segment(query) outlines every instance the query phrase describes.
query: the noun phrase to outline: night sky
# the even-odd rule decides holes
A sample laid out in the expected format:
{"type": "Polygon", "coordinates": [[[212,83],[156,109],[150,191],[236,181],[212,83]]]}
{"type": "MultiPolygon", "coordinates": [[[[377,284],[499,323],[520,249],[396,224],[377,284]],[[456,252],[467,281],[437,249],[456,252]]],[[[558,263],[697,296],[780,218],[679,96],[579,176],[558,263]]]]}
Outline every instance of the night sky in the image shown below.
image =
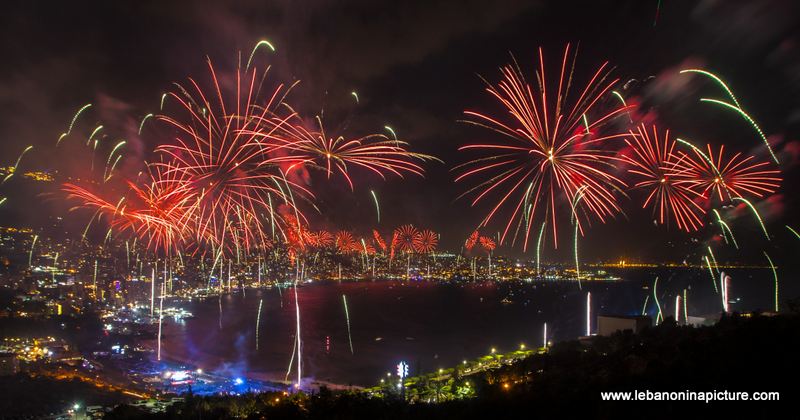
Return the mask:
{"type": "MultiPolygon", "coordinates": [[[[135,134],[144,115],[159,112],[160,96],[193,78],[208,81],[208,59],[223,78],[233,73],[261,39],[270,41],[277,51],[257,53],[257,64],[270,64],[269,83],[298,83],[287,100],[305,117],[323,116],[328,134],[355,138],[375,133],[388,134],[383,126],[390,125],[411,151],[432,155],[445,162],[424,162],[426,176],[380,177],[353,170],[354,190],[342,178],[315,176],[312,187],[320,213],[307,212],[315,226],[331,230],[348,229],[365,236],[374,228],[386,233],[405,223],[442,233],[439,249],[457,252],[490,210],[490,201],[470,207],[474,195],[455,200],[476,181],[453,181],[461,173],[452,168],[477,156],[457,150],[459,146],[498,139],[492,131],[461,122],[467,109],[501,117],[505,112],[485,88],[501,80],[500,68],[515,58],[530,83],[535,82],[541,46],[546,68],[555,75],[568,43],[577,54],[573,83],[582,87],[602,64],[609,61],[615,85],[636,108],[635,118],[679,137],[768,160],[766,148],[756,131],[736,113],[699,100],[705,97],[725,99],[724,91],[705,77],[678,74],[681,69],[700,68],[719,75],[728,83],[742,106],[760,126],[779,158],[784,181],[776,194],[756,202],[772,238],[768,243],[754,217],[741,209],[724,209],[742,249],[736,250],[719,242],[716,224],[690,234],[671,226],[654,225],[652,208],[642,209],[643,195],[635,190],[618,199],[624,212],[604,224],[595,218],[580,243],[581,261],[640,258],[698,263],[707,246],[714,246],[717,259],[762,263],[764,250],[786,262],[800,251],[800,242],[785,226],[800,228],[800,218],[795,216],[800,125],[800,4],[792,0],[758,1],[475,1],[437,0],[386,2],[358,0],[301,2],[252,0],[231,2],[204,1],[75,2],[53,1],[17,2],[6,6],[0,18],[0,166],[13,166],[23,149],[33,145],[20,164],[20,171],[55,169],[62,173],[86,171],[86,161],[55,144],[79,109],[90,102],[93,110],[82,117],[75,128],[86,132],[103,123],[109,145],[127,139],[126,160],[143,162],[160,140],[135,134]],[[378,196],[382,218],[378,224],[371,190],[378,196]]],[[[15,177],[0,187],[0,197],[10,197],[0,208],[0,225],[40,223],[43,214],[62,211],[63,198],[40,205],[39,191],[15,177]]],[[[549,237],[544,257],[570,261],[573,247],[568,209],[564,209],[558,251],[549,237]]],[[[480,233],[492,237],[506,225],[510,208],[480,233]]],[[[533,259],[518,245],[499,247],[496,252],[533,259]]],[[[88,220],[82,213],[73,213],[66,223],[84,227],[88,220]]]]}

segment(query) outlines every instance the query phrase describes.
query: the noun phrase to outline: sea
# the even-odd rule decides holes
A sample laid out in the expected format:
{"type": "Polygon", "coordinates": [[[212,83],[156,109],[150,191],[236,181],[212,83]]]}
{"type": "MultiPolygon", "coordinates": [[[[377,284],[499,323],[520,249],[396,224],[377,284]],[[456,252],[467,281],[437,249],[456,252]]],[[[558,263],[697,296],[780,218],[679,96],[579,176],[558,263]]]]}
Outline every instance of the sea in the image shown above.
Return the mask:
{"type": "MultiPolygon", "coordinates": [[[[162,354],[165,359],[203,368],[224,375],[283,381],[296,380],[298,358],[301,363],[303,381],[317,381],[356,387],[370,387],[395,374],[397,364],[403,361],[408,365],[410,376],[436,372],[495,352],[504,354],[522,349],[529,350],[543,347],[545,342],[574,340],[588,332],[594,334],[598,315],[658,315],[659,309],[664,317],[675,317],[677,296],[686,296],[686,310],[680,302],[680,318],[719,314],[723,307],[719,273],[697,268],[653,268],[604,269],[613,280],[578,281],[559,279],[537,279],[530,281],[491,281],[465,282],[424,280],[324,281],[306,283],[296,288],[247,289],[208,298],[178,301],[170,304],[194,313],[194,319],[168,320],[163,329],[162,354]],[[296,351],[298,316],[295,302],[299,305],[300,357],[296,351]]],[[[729,311],[775,311],[775,279],[771,268],[721,268],[728,278],[729,311]]],[[[779,283],[779,305],[784,308],[785,300],[800,295],[799,285],[779,283]]]]}

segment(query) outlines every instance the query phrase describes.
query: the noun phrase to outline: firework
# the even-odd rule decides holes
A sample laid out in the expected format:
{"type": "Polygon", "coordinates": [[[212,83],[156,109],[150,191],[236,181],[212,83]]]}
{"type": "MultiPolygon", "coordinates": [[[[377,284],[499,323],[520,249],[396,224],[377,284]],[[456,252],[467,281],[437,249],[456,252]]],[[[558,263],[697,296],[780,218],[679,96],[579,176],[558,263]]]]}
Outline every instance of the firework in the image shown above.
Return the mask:
{"type": "Polygon", "coordinates": [[[771,259],[765,251],[764,254],[768,261],[772,270],[774,276],[775,282],[775,312],[779,312],[778,290],[778,279],[776,270],[771,259]]]}
{"type": "Polygon", "coordinates": [[[286,118],[275,117],[265,121],[273,126],[273,130],[255,130],[251,134],[261,137],[266,141],[279,145],[277,149],[287,153],[283,156],[275,158],[275,162],[286,164],[292,169],[304,167],[326,171],[328,179],[335,171],[345,177],[352,190],[353,183],[348,171],[348,164],[368,170],[384,178],[388,172],[402,177],[404,172],[422,176],[424,171],[421,166],[413,162],[414,159],[423,160],[439,160],[431,156],[412,152],[405,149],[406,142],[391,140],[381,134],[373,134],[356,139],[348,140],[341,136],[334,138],[326,134],[320,116],[316,118],[319,131],[309,130],[304,127],[302,120],[296,113],[286,118]],[[293,125],[290,120],[299,119],[300,123],[293,125]]]}
{"type": "Polygon", "coordinates": [[[653,291],[654,298],[656,302],[658,310],[658,313],[656,317],[656,324],[658,323],[659,319],[663,320],[662,312],[659,301],[658,302],[657,291],[657,284],[658,278],[657,276],[654,282],[653,291]]]}
{"type": "Polygon", "coordinates": [[[353,238],[352,234],[346,231],[339,231],[335,236],[334,243],[337,250],[340,254],[344,255],[348,255],[358,250],[358,244],[354,238],[353,238]]]}
{"type": "Polygon", "coordinates": [[[280,171],[278,158],[271,156],[281,145],[264,143],[265,134],[276,130],[269,122],[287,89],[279,85],[265,103],[260,101],[261,83],[263,79],[254,68],[251,73],[237,69],[235,84],[228,83],[233,89],[224,90],[213,66],[208,62],[215,99],[207,95],[199,82],[190,79],[190,89],[180,87],[180,93],[169,93],[179,105],[176,117],[161,115],[155,118],[171,126],[174,137],[169,143],[160,145],[155,151],[165,158],[156,164],[159,170],[170,183],[180,182],[180,188],[187,189],[194,200],[189,203],[187,213],[195,223],[194,230],[198,241],[210,243],[218,249],[234,249],[264,246],[269,242],[263,234],[264,227],[259,216],[260,209],[268,209],[272,215],[272,196],[278,197],[299,219],[303,218],[295,207],[293,190],[305,197],[312,197],[309,191],[287,179],[280,171]]]}
{"type": "Polygon", "coordinates": [[[752,211],[756,217],[760,224],[764,233],[768,240],[770,240],[769,234],[768,234],[762,219],[760,215],[750,201],[740,197],[734,197],[733,200],[738,200],[744,202],[752,211]]]}
{"type": "Polygon", "coordinates": [[[423,254],[428,254],[432,252],[436,249],[437,241],[437,235],[433,231],[427,230],[419,231],[414,237],[413,245],[416,252],[423,254]]]}
{"type": "Polygon", "coordinates": [[[644,179],[634,185],[634,188],[640,188],[650,192],[643,206],[645,208],[652,203],[654,213],[658,212],[659,221],[662,225],[668,223],[671,214],[679,228],[687,231],[696,230],[703,224],[698,215],[706,212],[692,199],[701,196],[691,189],[691,179],[686,162],[688,159],[680,158],[674,153],[675,141],[669,142],[669,130],[663,137],[663,142],[659,140],[655,126],[652,137],[643,125],[637,128],[638,133],[631,132],[632,140],[625,140],[633,152],[631,156],[623,155],[623,159],[633,166],[628,171],[644,179]]]}
{"type": "Polygon", "coordinates": [[[787,225],[786,227],[796,236],[800,239],[800,234],[792,228],[791,227],[787,225]]]}
{"type": "Polygon", "coordinates": [[[587,331],[586,329],[587,334],[586,335],[587,337],[591,336],[591,293],[587,291],[587,302],[586,306],[587,314],[586,319],[587,325],[586,323],[587,331]]]}
{"type": "Polygon", "coordinates": [[[546,348],[548,347],[547,338],[547,324],[545,321],[544,326],[543,343],[543,347],[546,348]]]}
{"type": "Polygon", "coordinates": [[[256,322],[256,350],[258,350],[259,344],[259,332],[260,316],[263,302],[262,298],[259,303],[259,307],[256,322]]]}
{"type": "Polygon", "coordinates": [[[714,99],[701,98],[701,102],[709,102],[718,104],[734,110],[737,112],[750,123],[759,134],[766,146],[773,159],[777,163],[779,163],[777,158],[771,148],[767,139],[764,135],[760,128],[750,116],[743,110],[730,89],[719,77],[707,71],[696,69],[687,69],[680,72],[681,74],[686,73],[699,73],[714,79],[717,83],[723,87],[730,97],[734,104],[732,104],[714,99]]]}
{"type": "Polygon", "coordinates": [[[347,324],[348,330],[348,336],[351,350],[351,354],[355,354],[353,352],[353,347],[351,335],[350,324],[349,313],[346,300],[346,296],[344,295],[343,294],[344,308],[345,306],[347,324]]]}
{"type": "Polygon", "coordinates": [[[719,291],[716,284],[716,280],[712,269],[711,263],[708,257],[709,256],[704,256],[704,258],[706,262],[707,267],[711,276],[713,285],[715,289],[715,293],[719,293],[719,291]]]}
{"type": "Polygon", "coordinates": [[[742,153],[737,153],[728,161],[723,161],[724,146],[720,147],[716,160],[709,144],[708,153],[702,155],[697,147],[693,149],[700,159],[685,159],[688,169],[686,173],[692,180],[690,186],[704,196],[710,197],[717,196],[721,202],[737,197],[741,198],[745,193],[760,197],[767,193],[773,193],[782,179],[775,176],[781,172],[777,170],[767,170],[763,168],[768,162],[753,163],[754,156],[742,157],[742,153]]]}
{"type": "Polygon", "coordinates": [[[459,149],[479,149],[484,157],[459,165],[467,170],[456,181],[477,175],[485,176],[485,180],[463,194],[478,193],[471,205],[496,194],[499,198],[482,223],[485,227],[502,207],[517,202],[499,242],[503,243],[514,221],[519,219],[518,230],[523,227],[526,250],[534,213],[543,206],[553,223],[555,243],[557,248],[556,221],[556,205],[559,197],[565,197],[567,202],[573,202],[580,187],[586,187],[586,196],[581,202],[581,208],[602,220],[620,210],[612,193],[625,183],[606,172],[613,159],[608,153],[595,149],[603,142],[618,135],[596,137],[593,131],[627,108],[620,108],[596,116],[590,125],[582,117],[595,111],[600,100],[617,80],[607,83],[606,63],[596,72],[573,106],[567,104],[572,77],[572,67],[567,71],[569,45],[565,50],[554,107],[548,105],[553,103],[553,97],[547,95],[542,48],[538,51],[542,70],[537,76],[539,80],[539,91],[534,95],[518,67],[509,65],[502,70],[504,80],[496,87],[490,85],[486,90],[504,105],[513,117],[511,124],[474,112],[465,113],[477,120],[468,122],[491,129],[505,135],[511,141],[495,144],[489,143],[464,146],[459,149]],[[523,219],[528,221],[522,226],[523,219]]]}
{"type": "Polygon", "coordinates": [[[295,299],[296,307],[296,345],[298,358],[297,359],[297,383],[296,385],[299,391],[302,375],[301,377],[302,353],[302,345],[300,333],[300,316],[299,301],[297,293],[297,281],[295,281],[294,288],[295,299]]]}
{"type": "Polygon", "coordinates": [[[159,319],[158,340],[158,345],[157,360],[161,361],[161,339],[162,335],[163,315],[163,305],[165,290],[165,283],[162,283],[162,287],[160,299],[159,319]]]}
{"type": "Polygon", "coordinates": [[[488,258],[488,276],[491,276],[491,259],[492,251],[496,248],[496,244],[494,240],[488,237],[480,237],[479,241],[483,249],[487,252],[488,258]]]}
{"type": "Polygon", "coordinates": [[[480,237],[480,241],[481,245],[486,252],[487,250],[487,253],[491,253],[495,248],[496,244],[494,240],[488,237],[480,237]]]}
{"type": "Polygon", "coordinates": [[[374,199],[376,207],[377,217],[377,222],[380,223],[380,210],[377,197],[374,192],[375,191],[370,191],[374,199]]]}
{"type": "Polygon", "coordinates": [[[727,235],[725,235],[725,233],[726,229],[732,240],[736,248],[738,249],[738,245],[732,232],[727,224],[723,221],[721,216],[719,212],[715,209],[713,210],[716,215],[717,215],[719,224],[722,228],[723,237],[727,245],[727,235]]]}
{"type": "Polygon", "coordinates": [[[385,242],[380,235],[377,230],[373,230],[373,234],[376,242],[380,248],[382,252],[386,253],[387,247],[385,242]]]}
{"type": "Polygon", "coordinates": [[[476,245],[479,235],[477,230],[470,235],[466,241],[465,246],[465,248],[469,251],[476,245]]]}
{"type": "Polygon", "coordinates": [[[683,298],[684,318],[686,323],[687,322],[688,324],[688,318],[687,299],[687,291],[688,290],[684,289],[683,298]]]}
{"type": "Polygon", "coordinates": [[[400,252],[405,252],[409,253],[414,252],[414,241],[418,234],[417,230],[412,224],[407,224],[395,230],[393,243],[400,252]]]}
{"type": "Polygon", "coordinates": [[[729,300],[728,298],[730,277],[725,274],[725,272],[721,272],[720,277],[720,286],[722,302],[724,312],[728,312],[729,308],[729,300]]]}
{"type": "Polygon", "coordinates": [[[34,249],[36,242],[38,239],[38,235],[35,235],[33,240],[32,243],[29,255],[29,269],[32,265],[32,258],[34,249]]]}

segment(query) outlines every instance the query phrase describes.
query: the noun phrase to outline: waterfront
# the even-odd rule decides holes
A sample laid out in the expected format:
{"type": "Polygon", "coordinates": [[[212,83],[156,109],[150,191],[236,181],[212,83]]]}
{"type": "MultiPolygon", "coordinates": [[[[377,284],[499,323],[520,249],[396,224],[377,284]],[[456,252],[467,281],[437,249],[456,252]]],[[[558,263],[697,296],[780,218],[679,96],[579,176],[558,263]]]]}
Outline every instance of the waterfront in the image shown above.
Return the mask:
{"type": "MultiPolygon", "coordinates": [[[[394,371],[394,365],[402,360],[410,365],[410,375],[451,367],[490,353],[494,349],[502,354],[517,350],[523,345],[530,349],[542,346],[544,322],[548,323],[548,340],[553,341],[573,340],[586,332],[586,292],[592,292],[593,323],[596,315],[639,315],[648,295],[647,314],[657,311],[652,288],[655,277],[660,277],[657,290],[663,313],[671,317],[675,310],[675,296],[687,289],[689,316],[714,314],[721,310],[721,301],[707,270],[675,268],[640,268],[621,271],[622,281],[583,282],[581,290],[575,281],[448,283],[421,281],[328,282],[307,284],[297,289],[300,306],[304,378],[364,387],[371,386],[394,371]],[[350,322],[349,336],[343,296],[347,297],[350,322]]],[[[271,380],[284,380],[292,356],[296,318],[293,289],[273,288],[232,293],[199,301],[176,303],[192,312],[196,318],[169,322],[163,330],[162,357],[182,361],[231,377],[240,376],[271,380]],[[256,350],[256,324],[259,305],[263,301],[256,350]]],[[[774,280],[770,269],[724,269],[731,278],[730,294],[732,311],[774,310],[774,280]]],[[[781,284],[781,300],[798,295],[797,285],[781,284]]],[[[295,366],[288,379],[297,378],[295,366]]]]}

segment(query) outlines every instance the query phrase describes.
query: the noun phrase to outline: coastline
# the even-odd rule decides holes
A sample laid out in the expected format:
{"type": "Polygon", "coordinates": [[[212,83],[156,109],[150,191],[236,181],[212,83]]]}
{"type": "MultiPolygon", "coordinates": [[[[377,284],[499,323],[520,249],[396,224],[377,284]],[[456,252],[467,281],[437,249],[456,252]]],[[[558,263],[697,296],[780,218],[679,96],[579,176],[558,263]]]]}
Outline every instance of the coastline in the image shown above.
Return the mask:
{"type": "MultiPolygon", "coordinates": [[[[296,380],[285,380],[285,373],[276,371],[269,372],[263,371],[255,371],[244,369],[240,370],[225,366],[226,362],[222,360],[215,361],[215,357],[207,355],[202,362],[193,361],[189,358],[178,355],[168,342],[162,341],[161,356],[161,363],[172,365],[190,365],[202,369],[204,373],[223,378],[232,380],[238,377],[277,385],[269,388],[284,390],[290,390],[296,380]]],[[[301,389],[316,392],[323,386],[331,390],[342,391],[349,390],[364,391],[363,387],[328,382],[310,377],[303,377],[301,383],[301,389]]],[[[154,362],[158,362],[157,357],[158,346],[157,339],[145,339],[138,341],[140,345],[154,351],[148,358],[154,362]]]]}

